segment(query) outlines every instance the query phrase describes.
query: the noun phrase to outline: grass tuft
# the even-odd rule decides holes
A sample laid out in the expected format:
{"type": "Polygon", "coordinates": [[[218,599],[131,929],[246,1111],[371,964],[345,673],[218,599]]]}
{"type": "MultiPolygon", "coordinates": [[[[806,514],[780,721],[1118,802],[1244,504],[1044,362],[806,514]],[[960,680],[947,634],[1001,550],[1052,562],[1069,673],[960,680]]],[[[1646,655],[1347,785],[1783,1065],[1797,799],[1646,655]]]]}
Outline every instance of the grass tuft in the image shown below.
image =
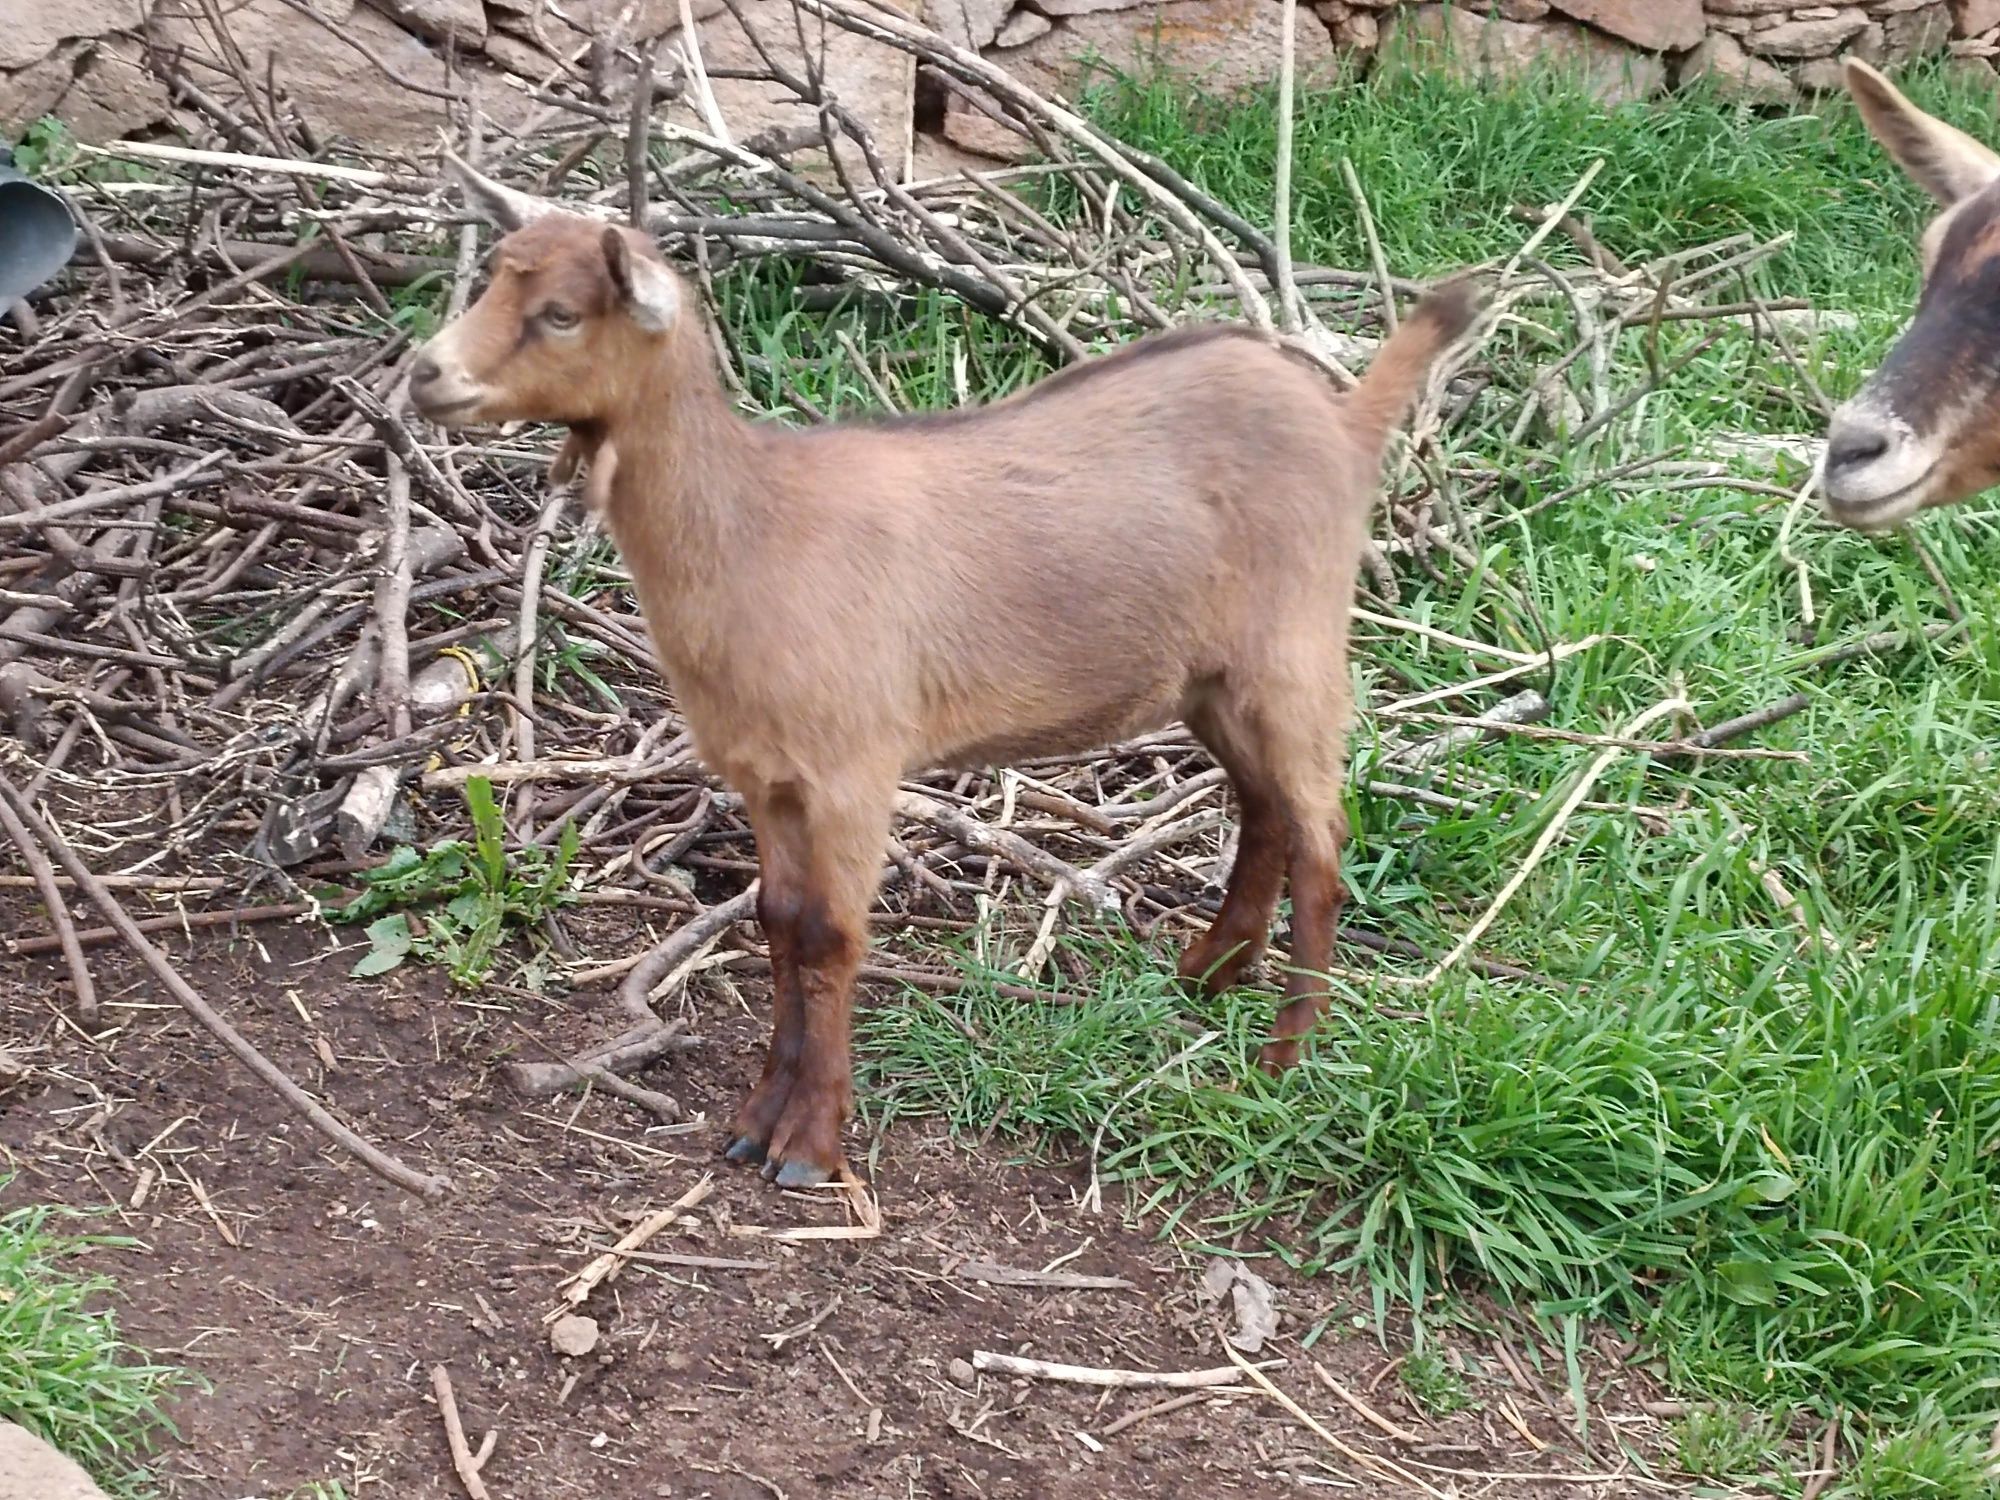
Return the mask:
{"type": "Polygon", "coordinates": [[[160,1434],[171,1430],[161,1410],[162,1400],[190,1377],[144,1357],[121,1339],[114,1313],[103,1304],[114,1288],[105,1276],[75,1274],[71,1262],[92,1250],[125,1246],[130,1241],[98,1236],[71,1236],[57,1231],[57,1209],[31,1205],[0,1215],[0,1416],[27,1428],[85,1467],[114,1496],[137,1496],[145,1490],[145,1476],[134,1463],[160,1434]]]}

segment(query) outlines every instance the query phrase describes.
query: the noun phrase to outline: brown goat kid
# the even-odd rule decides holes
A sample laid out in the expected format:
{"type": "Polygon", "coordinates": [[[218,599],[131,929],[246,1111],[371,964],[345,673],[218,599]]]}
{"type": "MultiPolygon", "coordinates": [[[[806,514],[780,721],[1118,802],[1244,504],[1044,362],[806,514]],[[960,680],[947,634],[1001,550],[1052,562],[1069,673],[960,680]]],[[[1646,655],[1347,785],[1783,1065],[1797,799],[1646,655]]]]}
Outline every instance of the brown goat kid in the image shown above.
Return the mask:
{"type": "Polygon", "coordinates": [[[1922,237],[1923,287],[1915,317],[1877,370],[1831,420],[1821,478],[1828,515],[1857,530],[1884,530],[1930,507],[1956,504],[2000,482],[2000,154],[1918,108],[1873,68],[1850,57],[1845,79],[1871,132],[1905,171],[1943,207],[1922,237]]]}
{"type": "Polygon", "coordinates": [[[1311,363],[1254,334],[1217,327],[1148,338],[976,412],[798,430],[740,419],[724,396],[699,302],[644,236],[554,209],[455,166],[474,206],[507,232],[493,253],[491,286],[425,349],[410,378],[416,408],[442,424],[542,420],[570,427],[563,463],[590,462],[587,490],[628,563],[648,629],[702,757],[743,796],[761,860],[758,908],[774,967],[774,1026],[763,1075],[741,1110],[728,1154],[791,1186],[821,1181],[841,1166],[841,1128],[851,1105],[850,1002],[901,777],[920,769],[1082,751],[1182,717],[1226,769],[1241,802],[1241,844],[1219,917],[1183,957],[1180,973],[1213,989],[1230,985],[1262,949],[1287,872],[1294,904],[1290,978],[1265,1063],[1288,1066],[1322,1007],[1340,901],[1341,786],[1350,703],[1346,650],[1351,594],[1389,436],[1441,356],[1476,321],[1481,299],[1463,282],[1431,294],[1380,351],[1357,390],[1338,396],[1311,363]]]}

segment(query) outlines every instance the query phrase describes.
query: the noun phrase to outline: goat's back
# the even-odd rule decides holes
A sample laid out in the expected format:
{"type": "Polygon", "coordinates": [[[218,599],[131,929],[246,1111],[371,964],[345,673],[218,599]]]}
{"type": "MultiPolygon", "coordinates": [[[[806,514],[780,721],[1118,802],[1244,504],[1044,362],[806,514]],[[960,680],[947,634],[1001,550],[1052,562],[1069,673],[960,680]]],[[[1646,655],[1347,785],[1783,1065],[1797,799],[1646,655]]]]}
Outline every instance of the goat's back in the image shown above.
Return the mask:
{"type": "Polygon", "coordinates": [[[1357,554],[1378,476],[1382,433],[1354,430],[1321,373],[1250,333],[1221,331],[1166,336],[1073,369],[1005,402],[948,416],[771,435],[784,451],[782,487],[758,498],[773,511],[757,566],[768,577],[741,596],[761,601],[742,626],[761,638],[762,671],[782,661],[771,699],[795,703],[799,693],[868,707],[853,729],[879,734],[882,712],[895,715],[909,763],[1002,760],[1090,746],[1174,716],[1197,687],[1284,657],[1338,674],[1357,554]]]}

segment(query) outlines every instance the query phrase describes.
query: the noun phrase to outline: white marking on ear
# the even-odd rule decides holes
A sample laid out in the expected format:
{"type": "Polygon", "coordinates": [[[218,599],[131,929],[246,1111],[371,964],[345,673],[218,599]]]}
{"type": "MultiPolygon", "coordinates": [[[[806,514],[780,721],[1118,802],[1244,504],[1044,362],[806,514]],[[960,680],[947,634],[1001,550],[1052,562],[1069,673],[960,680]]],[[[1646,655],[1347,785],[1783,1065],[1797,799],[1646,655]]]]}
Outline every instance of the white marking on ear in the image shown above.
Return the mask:
{"type": "Polygon", "coordinates": [[[602,242],[612,280],[618,289],[630,316],[643,328],[662,333],[672,327],[680,311],[680,290],[674,275],[650,255],[636,253],[623,230],[608,226],[603,233],[602,242]]]}
{"type": "Polygon", "coordinates": [[[535,220],[561,211],[555,203],[514,190],[485,176],[447,148],[443,154],[447,175],[454,179],[469,208],[504,232],[512,232],[535,220]]]}
{"type": "Polygon", "coordinates": [[[1845,61],[1845,80],[1871,133],[1915,182],[1946,207],[1976,194],[2000,178],[2000,155],[1965,133],[1918,108],[1877,70],[1851,55],[1845,61]]]}

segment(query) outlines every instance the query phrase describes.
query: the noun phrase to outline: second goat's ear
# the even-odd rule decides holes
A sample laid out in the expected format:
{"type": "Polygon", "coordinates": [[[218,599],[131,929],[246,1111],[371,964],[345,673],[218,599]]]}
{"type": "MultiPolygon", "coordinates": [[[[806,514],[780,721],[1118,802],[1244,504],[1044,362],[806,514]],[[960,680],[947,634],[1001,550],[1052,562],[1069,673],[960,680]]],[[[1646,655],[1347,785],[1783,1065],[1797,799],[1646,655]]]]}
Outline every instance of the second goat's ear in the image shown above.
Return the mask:
{"type": "Polygon", "coordinates": [[[1960,130],[1918,108],[1879,72],[1852,56],[1843,64],[1846,82],[1872,134],[1918,185],[1945,207],[1979,193],[2000,176],[2000,155],[1960,130]]]}
{"type": "Polygon", "coordinates": [[[624,230],[608,226],[603,232],[602,243],[610,276],[630,316],[644,329],[662,333],[672,326],[679,313],[680,291],[673,274],[650,255],[637,250],[624,230]]]}
{"type": "Polygon", "coordinates": [[[512,232],[537,219],[557,211],[556,205],[510,188],[483,175],[448,148],[442,155],[447,175],[455,181],[468,206],[476,213],[503,232],[512,232]]]}

